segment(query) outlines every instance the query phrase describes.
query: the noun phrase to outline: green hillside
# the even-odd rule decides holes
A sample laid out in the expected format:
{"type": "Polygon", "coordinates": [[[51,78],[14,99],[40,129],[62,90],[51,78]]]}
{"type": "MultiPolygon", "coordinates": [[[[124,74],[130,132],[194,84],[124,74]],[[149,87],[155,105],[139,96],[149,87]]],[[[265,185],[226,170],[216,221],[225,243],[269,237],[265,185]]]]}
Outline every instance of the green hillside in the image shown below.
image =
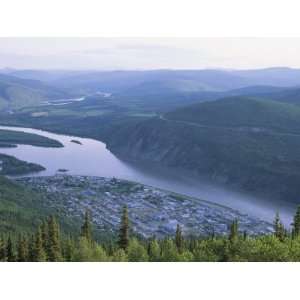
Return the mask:
{"type": "Polygon", "coordinates": [[[61,212],[52,207],[47,206],[43,200],[45,196],[42,193],[32,190],[6,178],[7,177],[0,176],[0,232],[11,235],[16,238],[21,233],[32,233],[42,221],[48,216],[52,214],[56,215],[59,218],[63,233],[71,233],[78,232],[80,224],[79,220],[75,218],[68,218],[61,212]]]}
{"type": "Polygon", "coordinates": [[[0,176],[0,228],[2,232],[26,232],[34,230],[41,220],[43,218],[47,215],[47,210],[41,208],[39,196],[33,192],[9,180],[2,176],[0,176]]]}
{"type": "Polygon", "coordinates": [[[299,202],[300,187],[300,134],[300,113],[299,109],[291,105],[275,102],[237,97],[208,103],[203,103],[186,107],[167,114],[159,118],[154,118],[135,124],[114,128],[106,141],[109,149],[114,153],[125,159],[160,164],[191,171],[191,176],[201,175],[217,182],[259,195],[267,196],[272,199],[279,199],[292,202],[299,202]]]}
{"type": "Polygon", "coordinates": [[[214,101],[197,104],[178,109],[165,115],[165,119],[196,123],[209,126],[230,127],[246,127],[270,129],[282,132],[295,132],[300,133],[300,108],[293,105],[274,101],[267,101],[264,99],[241,97],[232,97],[214,101]]]}
{"type": "Polygon", "coordinates": [[[297,86],[297,88],[286,89],[282,91],[265,95],[268,99],[285,103],[293,104],[299,106],[300,104],[300,90],[297,86]]]}

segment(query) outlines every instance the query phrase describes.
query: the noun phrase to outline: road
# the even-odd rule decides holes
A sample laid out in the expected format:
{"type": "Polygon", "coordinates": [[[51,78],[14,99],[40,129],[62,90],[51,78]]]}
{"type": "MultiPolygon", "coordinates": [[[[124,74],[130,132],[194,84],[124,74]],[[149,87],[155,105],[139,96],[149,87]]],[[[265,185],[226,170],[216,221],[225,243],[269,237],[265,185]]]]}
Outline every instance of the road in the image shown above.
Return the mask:
{"type": "Polygon", "coordinates": [[[300,137],[300,134],[293,133],[289,133],[277,132],[269,129],[257,127],[223,127],[219,126],[205,125],[193,122],[184,121],[178,120],[171,120],[162,115],[159,115],[159,119],[169,122],[174,122],[179,124],[183,124],[191,126],[200,127],[198,128],[214,129],[225,130],[239,132],[240,132],[263,133],[278,136],[285,136],[300,137]]]}

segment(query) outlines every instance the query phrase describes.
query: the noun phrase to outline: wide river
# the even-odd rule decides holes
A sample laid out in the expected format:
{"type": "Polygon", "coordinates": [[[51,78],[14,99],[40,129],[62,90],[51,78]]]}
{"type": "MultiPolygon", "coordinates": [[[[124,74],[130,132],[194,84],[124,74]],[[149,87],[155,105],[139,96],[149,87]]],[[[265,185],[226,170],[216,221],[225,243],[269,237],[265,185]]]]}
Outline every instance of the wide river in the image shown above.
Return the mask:
{"type": "Polygon", "coordinates": [[[52,133],[36,129],[4,126],[0,126],[0,129],[12,130],[38,134],[60,141],[65,146],[62,148],[50,148],[25,145],[20,145],[16,148],[1,148],[0,153],[12,155],[22,160],[37,163],[45,167],[47,170],[37,173],[31,175],[34,176],[40,176],[53,175],[57,173],[58,169],[64,169],[68,170],[67,174],[96,176],[113,177],[134,181],[180,193],[225,205],[238,210],[244,213],[261,218],[267,221],[272,221],[277,210],[285,224],[290,225],[295,208],[295,206],[278,202],[274,203],[265,199],[259,199],[240,193],[234,192],[201,180],[194,180],[179,172],[165,168],[159,169],[133,165],[120,160],[109,151],[104,143],[93,139],[83,138],[52,133]],[[70,141],[76,140],[81,142],[81,145],[70,141]]]}

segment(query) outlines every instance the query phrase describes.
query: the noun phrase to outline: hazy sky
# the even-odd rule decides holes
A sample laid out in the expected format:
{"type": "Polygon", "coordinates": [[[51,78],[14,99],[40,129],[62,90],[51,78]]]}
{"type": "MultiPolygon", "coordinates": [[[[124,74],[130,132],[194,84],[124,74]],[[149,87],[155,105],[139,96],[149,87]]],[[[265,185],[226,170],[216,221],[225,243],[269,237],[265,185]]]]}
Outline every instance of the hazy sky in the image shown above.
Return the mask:
{"type": "Polygon", "coordinates": [[[103,69],[107,70],[114,69],[158,69],[162,68],[185,69],[218,68],[258,68],[278,66],[300,67],[300,38],[118,38],[0,38],[0,68],[45,69],[103,69]]]}

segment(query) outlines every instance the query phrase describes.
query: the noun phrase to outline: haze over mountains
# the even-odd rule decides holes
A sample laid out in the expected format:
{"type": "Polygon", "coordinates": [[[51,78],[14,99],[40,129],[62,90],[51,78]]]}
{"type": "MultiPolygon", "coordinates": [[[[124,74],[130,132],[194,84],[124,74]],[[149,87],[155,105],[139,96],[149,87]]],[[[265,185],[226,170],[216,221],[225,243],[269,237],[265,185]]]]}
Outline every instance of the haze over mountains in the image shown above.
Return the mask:
{"type": "Polygon", "coordinates": [[[100,91],[112,93],[117,97],[124,99],[135,99],[142,102],[153,109],[164,107],[165,111],[170,110],[178,105],[218,99],[223,97],[240,95],[257,96],[266,96],[274,100],[295,102],[299,94],[298,85],[300,88],[300,70],[288,68],[268,68],[270,69],[248,70],[171,70],[137,71],[79,71],[59,70],[55,71],[39,70],[25,70],[3,69],[0,73],[1,95],[0,108],[9,108],[32,106],[47,100],[59,99],[96,93],[100,91]]]}
{"type": "Polygon", "coordinates": [[[41,81],[34,79],[25,79],[5,74],[0,74],[0,109],[13,109],[37,105],[49,99],[63,98],[68,96],[68,93],[52,86],[49,86],[41,81]]]}
{"type": "Polygon", "coordinates": [[[141,89],[145,83],[147,88],[147,84],[160,86],[160,85],[178,90],[191,91],[221,91],[233,89],[237,89],[253,85],[266,85],[283,87],[300,86],[300,70],[296,69],[280,67],[282,68],[275,68],[248,70],[215,70],[211,69],[199,70],[164,70],[142,71],[76,71],[60,70],[56,71],[38,70],[16,70],[10,69],[1,71],[4,73],[21,78],[44,81],[55,86],[59,86],[67,88],[79,88],[93,90],[108,89],[112,92],[123,91],[132,88],[137,88],[141,89]]]}

